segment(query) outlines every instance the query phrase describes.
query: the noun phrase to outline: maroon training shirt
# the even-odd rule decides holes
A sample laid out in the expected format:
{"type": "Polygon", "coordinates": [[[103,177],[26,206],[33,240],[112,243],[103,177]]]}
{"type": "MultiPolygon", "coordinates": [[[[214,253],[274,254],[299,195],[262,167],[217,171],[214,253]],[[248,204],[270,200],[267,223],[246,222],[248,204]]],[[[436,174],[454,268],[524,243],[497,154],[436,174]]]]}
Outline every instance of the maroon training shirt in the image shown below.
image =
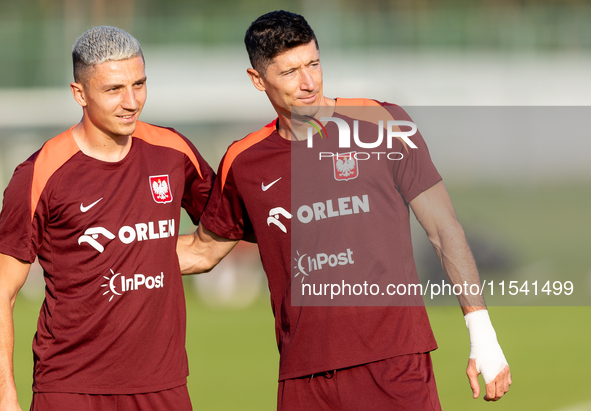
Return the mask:
{"type": "Polygon", "coordinates": [[[34,357],[34,391],[103,394],[130,394],[160,391],[185,384],[188,368],[185,347],[186,317],[182,282],[176,250],[181,207],[185,208],[194,221],[200,220],[215,174],[190,142],[174,130],[138,122],[129,153],[122,161],[111,163],[91,158],[80,151],[73,137],[71,129],[50,140],[37,152],[17,168],[5,193],[0,222],[0,252],[32,263],[37,255],[44,270],[46,292],[33,345],[34,357]]]}
{"type": "MultiPolygon", "coordinates": [[[[269,284],[280,358],[280,380],[367,363],[399,355],[432,351],[436,346],[424,307],[411,304],[379,304],[366,303],[331,306],[317,302],[295,301],[292,286],[323,277],[318,268],[318,253],[312,255],[307,247],[326,250],[324,255],[336,266],[353,267],[377,277],[391,276],[395,281],[418,282],[412,252],[408,203],[441,179],[432,163],[426,146],[419,132],[410,138],[419,148],[409,150],[396,138],[391,151],[406,153],[403,161],[381,160],[345,170],[342,165],[338,170],[330,157],[306,174],[306,168],[301,175],[304,182],[292,180],[296,164],[292,164],[294,149],[305,149],[306,141],[288,141],[279,136],[274,121],[262,129],[232,144],[222,160],[209,203],[202,217],[202,222],[206,228],[225,238],[241,239],[253,228],[269,284]],[[347,241],[353,236],[365,244],[366,253],[360,253],[347,241]],[[304,278],[300,269],[307,263],[308,277],[304,278]],[[354,217],[361,229],[350,228],[354,217]],[[362,261],[370,255],[371,266],[362,261]],[[294,232],[311,234],[293,237],[294,232]],[[337,180],[344,175],[355,178],[337,180]],[[306,202],[315,195],[316,202],[306,202]],[[294,192],[293,184],[298,184],[298,191],[294,192]],[[315,255],[315,262],[306,259],[315,255]]],[[[346,118],[347,106],[364,105],[384,107],[391,118],[409,120],[408,116],[400,107],[363,99],[337,99],[334,117],[346,118]]],[[[336,124],[330,122],[326,127],[329,140],[314,139],[314,144],[325,144],[325,151],[339,151],[336,124]]],[[[360,119],[360,130],[369,125],[368,121],[360,119]]],[[[330,273],[326,264],[321,272],[330,273]]]]}

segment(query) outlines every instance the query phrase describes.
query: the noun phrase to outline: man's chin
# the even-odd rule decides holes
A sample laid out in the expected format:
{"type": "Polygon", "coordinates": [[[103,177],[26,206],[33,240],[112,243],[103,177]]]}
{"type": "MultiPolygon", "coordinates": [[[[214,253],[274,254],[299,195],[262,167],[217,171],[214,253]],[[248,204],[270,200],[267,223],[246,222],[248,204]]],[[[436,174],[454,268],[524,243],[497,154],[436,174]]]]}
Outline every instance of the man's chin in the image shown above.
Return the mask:
{"type": "Polygon", "coordinates": [[[135,131],[137,125],[137,121],[135,121],[135,122],[123,125],[119,128],[118,133],[121,136],[128,136],[132,135],[135,131]]]}
{"type": "Polygon", "coordinates": [[[300,106],[292,106],[291,111],[292,117],[296,116],[307,117],[315,117],[316,115],[319,111],[321,107],[317,105],[302,105],[300,106]]]}

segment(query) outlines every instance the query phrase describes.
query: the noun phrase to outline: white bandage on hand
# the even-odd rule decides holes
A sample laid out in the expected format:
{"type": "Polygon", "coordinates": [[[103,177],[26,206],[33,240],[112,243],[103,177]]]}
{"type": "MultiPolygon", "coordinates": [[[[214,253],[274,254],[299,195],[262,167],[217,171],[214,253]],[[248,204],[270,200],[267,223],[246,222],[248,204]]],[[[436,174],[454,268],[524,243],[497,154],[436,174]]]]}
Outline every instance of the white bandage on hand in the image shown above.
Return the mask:
{"type": "Polygon", "coordinates": [[[465,315],[466,324],[469,331],[471,349],[469,359],[475,359],[477,369],[482,375],[486,384],[492,382],[496,377],[508,364],[501,348],[497,340],[496,334],[489,317],[488,311],[485,309],[471,312],[465,315]]]}

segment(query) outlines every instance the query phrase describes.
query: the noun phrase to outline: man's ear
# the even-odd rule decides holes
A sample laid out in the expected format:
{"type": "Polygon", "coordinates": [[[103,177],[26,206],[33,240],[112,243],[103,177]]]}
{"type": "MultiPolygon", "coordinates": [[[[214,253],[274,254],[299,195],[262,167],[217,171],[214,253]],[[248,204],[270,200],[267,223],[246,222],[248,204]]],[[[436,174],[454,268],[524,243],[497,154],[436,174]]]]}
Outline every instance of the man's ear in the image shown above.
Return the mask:
{"type": "Polygon", "coordinates": [[[87,104],[84,87],[81,83],[73,82],[70,85],[71,90],[74,98],[79,105],[85,108],[87,104]]]}
{"type": "Polygon", "coordinates": [[[247,73],[251,80],[254,86],[260,91],[264,91],[266,90],[263,79],[259,72],[252,68],[247,68],[247,73]]]}

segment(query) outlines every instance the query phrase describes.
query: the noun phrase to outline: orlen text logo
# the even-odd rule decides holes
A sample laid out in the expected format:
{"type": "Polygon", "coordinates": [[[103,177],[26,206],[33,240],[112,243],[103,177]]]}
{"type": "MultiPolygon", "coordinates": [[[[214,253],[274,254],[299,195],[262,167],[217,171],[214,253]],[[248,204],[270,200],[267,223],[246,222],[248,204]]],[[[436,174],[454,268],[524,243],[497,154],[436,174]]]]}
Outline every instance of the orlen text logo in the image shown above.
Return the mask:
{"type": "Polygon", "coordinates": [[[361,212],[366,213],[370,212],[369,196],[365,194],[360,197],[356,196],[338,198],[334,204],[332,199],[325,202],[317,202],[310,205],[303,205],[298,208],[297,215],[298,220],[303,223],[306,224],[316,219],[316,221],[328,218],[347,215],[358,214],[361,212]]]}
{"type": "Polygon", "coordinates": [[[164,275],[162,271],[160,275],[152,276],[147,276],[143,274],[134,274],[128,277],[124,276],[119,273],[115,274],[111,268],[112,277],[103,276],[108,282],[100,286],[109,288],[102,294],[105,295],[112,293],[109,302],[113,299],[115,295],[121,295],[125,292],[132,291],[136,291],[140,289],[146,289],[150,290],[164,287],[164,275]]]}
{"type": "MultiPolygon", "coordinates": [[[[412,122],[399,120],[388,120],[385,128],[383,119],[378,121],[378,137],[374,142],[366,143],[360,140],[359,135],[359,120],[353,120],[353,138],[356,145],[361,148],[368,149],[378,148],[382,143],[384,139],[384,127],[386,130],[387,148],[392,149],[392,138],[400,138],[411,148],[415,149],[418,147],[408,138],[416,133],[417,129],[416,125],[412,122]],[[401,127],[410,127],[409,131],[402,131],[401,127]]],[[[333,121],[337,126],[339,130],[339,148],[351,148],[351,131],[349,126],[345,120],[337,117],[321,117],[320,120],[324,122],[333,121]]],[[[307,148],[313,147],[313,137],[314,132],[312,127],[307,127],[307,148]]]]}
{"type": "Polygon", "coordinates": [[[301,275],[301,282],[303,283],[305,278],[309,276],[312,271],[318,271],[327,267],[335,267],[338,265],[342,266],[352,264],[354,264],[353,257],[353,252],[349,249],[345,250],[347,251],[336,254],[317,253],[316,255],[311,255],[305,254],[301,255],[297,252],[298,257],[293,259],[296,261],[296,266],[293,267],[295,272],[294,279],[301,275]]]}
{"type": "MultiPolygon", "coordinates": [[[[135,241],[151,240],[155,239],[173,237],[175,233],[175,219],[170,220],[161,220],[156,222],[138,223],[133,226],[124,226],[119,229],[118,233],[118,237],[121,242],[125,244],[129,244],[135,241]]],[[[117,237],[112,233],[103,227],[93,227],[86,230],[83,235],[79,237],[78,244],[87,243],[101,253],[104,251],[104,245],[97,241],[100,234],[110,241],[117,237]]]]}

